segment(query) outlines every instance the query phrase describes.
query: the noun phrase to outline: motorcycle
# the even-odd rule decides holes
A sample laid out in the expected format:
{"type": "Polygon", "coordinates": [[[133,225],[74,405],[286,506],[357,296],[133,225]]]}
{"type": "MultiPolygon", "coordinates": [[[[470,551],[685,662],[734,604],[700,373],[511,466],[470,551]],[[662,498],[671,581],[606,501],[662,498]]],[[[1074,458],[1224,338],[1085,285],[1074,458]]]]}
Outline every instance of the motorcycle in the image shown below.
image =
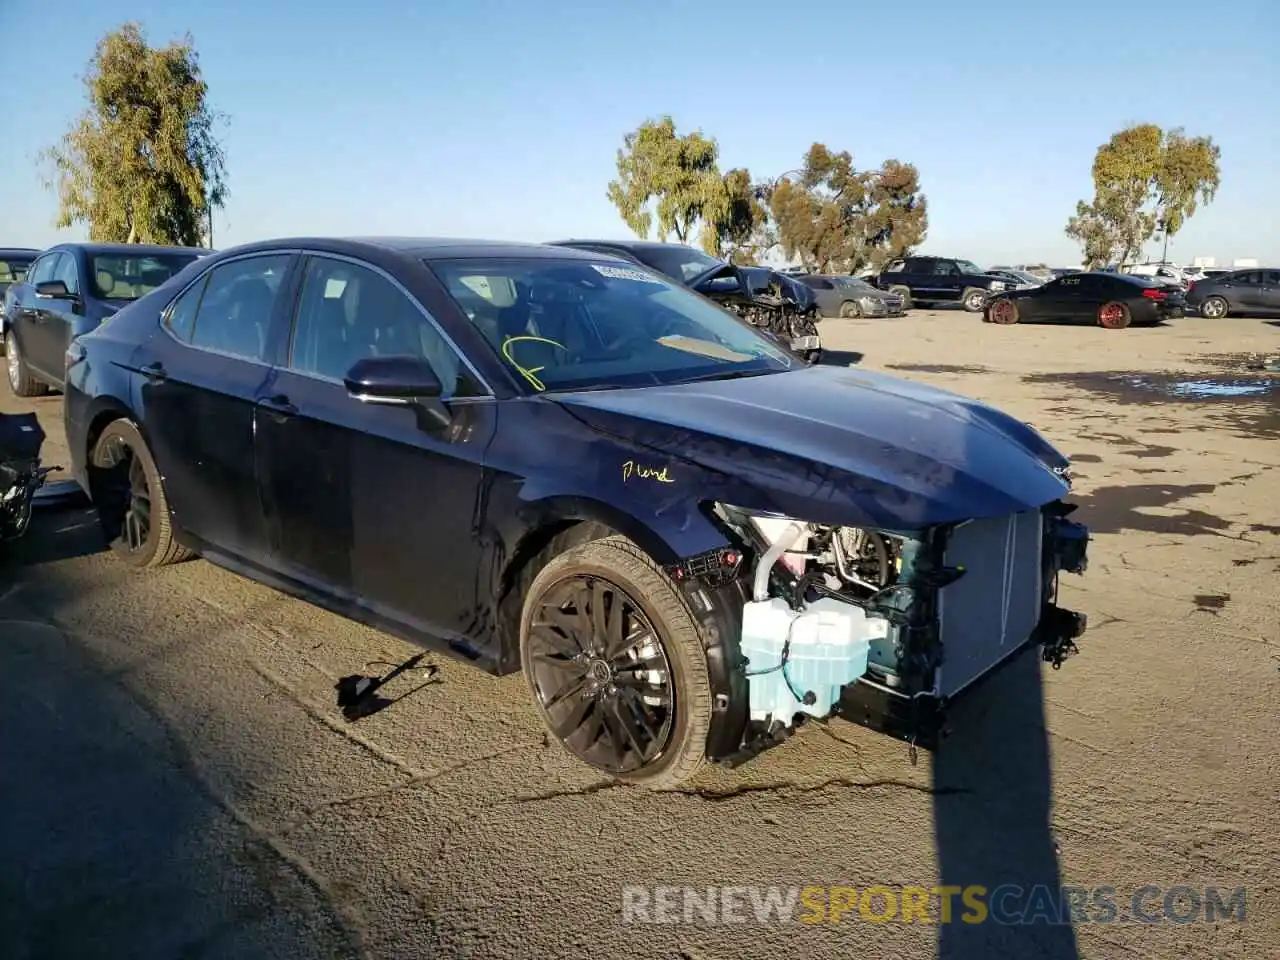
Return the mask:
{"type": "Polygon", "coordinates": [[[48,475],[62,468],[41,465],[39,455],[46,436],[34,413],[0,414],[0,542],[15,539],[25,533],[30,521],[37,493],[45,484],[48,475]]]}

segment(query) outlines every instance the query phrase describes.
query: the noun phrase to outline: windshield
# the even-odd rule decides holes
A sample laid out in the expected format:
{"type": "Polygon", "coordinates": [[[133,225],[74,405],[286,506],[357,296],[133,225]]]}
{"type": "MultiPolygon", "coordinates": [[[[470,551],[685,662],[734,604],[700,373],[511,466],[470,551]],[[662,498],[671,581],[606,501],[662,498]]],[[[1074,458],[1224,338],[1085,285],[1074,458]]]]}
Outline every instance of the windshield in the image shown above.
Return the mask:
{"type": "Polygon", "coordinates": [[[631,251],[647,265],[673,279],[685,283],[723,263],[721,261],[693,248],[681,245],[673,244],[668,247],[647,247],[631,251]]]}
{"type": "Polygon", "coordinates": [[[91,258],[91,276],[95,295],[98,299],[136,300],[156,289],[199,257],[196,253],[136,255],[124,254],[96,255],[91,258]]]}
{"type": "Polygon", "coordinates": [[[978,275],[984,274],[986,272],[970,261],[962,260],[955,261],[961,272],[965,274],[978,275]]]}
{"type": "Polygon", "coordinates": [[[754,328],[698,295],[643,270],[617,262],[549,259],[469,259],[426,261],[505,365],[535,392],[669,384],[699,379],[767,374],[789,369],[797,361],[754,328]]]}

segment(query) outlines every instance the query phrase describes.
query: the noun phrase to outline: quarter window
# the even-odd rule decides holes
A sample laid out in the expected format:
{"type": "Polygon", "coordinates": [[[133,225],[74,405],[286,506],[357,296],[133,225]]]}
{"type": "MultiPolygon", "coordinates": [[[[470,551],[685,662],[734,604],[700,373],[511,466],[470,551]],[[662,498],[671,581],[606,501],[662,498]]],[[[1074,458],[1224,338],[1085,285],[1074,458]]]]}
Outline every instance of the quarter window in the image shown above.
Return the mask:
{"type": "Polygon", "coordinates": [[[314,256],[308,263],[300,297],[291,344],[289,366],[294,370],[341,381],[357,361],[376,356],[413,356],[427,361],[441,382],[443,398],[480,395],[480,389],[466,373],[456,352],[421,310],[394,283],[372,269],[346,261],[314,256]]]}
{"type": "Polygon", "coordinates": [[[184,342],[190,341],[198,308],[201,298],[210,277],[206,273],[201,279],[187,289],[171,306],[165,316],[164,323],[175,337],[184,342]]]}
{"type": "Polygon", "coordinates": [[[276,299],[291,255],[279,254],[238,259],[215,267],[210,271],[196,314],[190,342],[195,346],[253,360],[265,360],[267,336],[276,299]]]}

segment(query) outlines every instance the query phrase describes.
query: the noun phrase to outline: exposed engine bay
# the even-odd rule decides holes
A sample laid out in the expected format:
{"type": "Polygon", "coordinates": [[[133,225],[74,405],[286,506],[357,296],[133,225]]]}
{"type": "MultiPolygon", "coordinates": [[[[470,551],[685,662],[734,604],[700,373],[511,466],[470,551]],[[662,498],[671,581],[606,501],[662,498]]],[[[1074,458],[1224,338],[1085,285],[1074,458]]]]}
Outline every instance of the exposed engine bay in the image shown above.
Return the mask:
{"type": "Polygon", "coordinates": [[[1056,607],[1058,573],[1085,571],[1088,530],[1065,518],[1075,507],[1057,500],[1042,507],[1002,517],[973,519],[911,533],[818,524],[717,504],[716,513],[744,548],[738,571],[749,586],[742,612],[739,646],[749,702],[743,749],[749,755],[788,735],[801,722],[838,715],[929,749],[937,747],[945,704],[1030,645],[1040,644],[1044,660],[1057,667],[1073,652],[1086,623],[1083,615],[1056,607]]]}

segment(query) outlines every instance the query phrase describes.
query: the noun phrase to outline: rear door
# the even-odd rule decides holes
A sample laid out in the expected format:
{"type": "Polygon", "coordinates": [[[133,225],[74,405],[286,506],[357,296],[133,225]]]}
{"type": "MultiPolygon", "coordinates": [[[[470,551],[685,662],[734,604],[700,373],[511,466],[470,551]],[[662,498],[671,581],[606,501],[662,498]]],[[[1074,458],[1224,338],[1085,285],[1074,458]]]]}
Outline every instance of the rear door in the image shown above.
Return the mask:
{"type": "Polygon", "coordinates": [[[1265,270],[1260,272],[1262,281],[1258,294],[1258,308],[1259,312],[1275,313],[1280,312],[1280,270],[1265,270]]]}
{"type": "Polygon", "coordinates": [[[1234,275],[1232,282],[1235,295],[1234,299],[1244,311],[1251,312],[1264,310],[1263,304],[1264,296],[1263,272],[1259,270],[1252,270],[1238,273],[1234,275]]]}
{"type": "Polygon", "coordinates": [[[26,317],[27,327],[22,344],[28,366],[43,377],[61,383],[66,340],[65,331],[74,320],[75,311],[84,309],[78,299],[80,288],[76,263],[72,255],[64,250],[53,255],[47,270],[42,268],[40,282],[60,280],[65,283],[70,296],[53,298],[37,296],[33,294],[26,317]]]}
{"type": "Polygon", "coordinates": [[[200,540],[203,549],[269,569],[267,526],[255,474],[254,405],[273,374],[269,332],[288,305],[289,272],[296,256],[288,252],[269,252],[224,261],[206,271],[181,293],[162,317],[161,329],[139,353],[145,381],[140,391],[144,423],[173,510],[182,529],[200,540]]]}
{"type": "Polygon", "coordinates": [[[954,260],[938,259],[933,261],[930,275],[927,279],[929,299],[946,302],[955,302],[960,300],[965,284],[960,267],[954,260]]]}
{"type": "Polygon", "coordinates": [[[60,251],[54,251],[43,255],[34,262],[27,274],[26,280],[14,292],[6,317],[7,329],[11,327],[23,353],[27,350],[35,323],[35,306],[38,302],[34,294],[35,284],[51,279],[60,255],[60,251]]]}
{"type": "Polygon", "coordinates": [[[257,463],[268,520],[271,549],[285,575],[402,624],[447,639],[474,634],[477,576],[484,548],[475,525],[483,475],[482,458],[496,425],[497,403],[427,311],[389,275],[370,264],[340,256],[313,254],[305,259],[290,343],[278,375],[257,392],[257,463]],[[342,380],[356,360],[392,354],[426,358],[444,386],[443,400],[455,418],[450,428],[421,422],[413,408],[365,403],[348,394],[342,380]]]}

